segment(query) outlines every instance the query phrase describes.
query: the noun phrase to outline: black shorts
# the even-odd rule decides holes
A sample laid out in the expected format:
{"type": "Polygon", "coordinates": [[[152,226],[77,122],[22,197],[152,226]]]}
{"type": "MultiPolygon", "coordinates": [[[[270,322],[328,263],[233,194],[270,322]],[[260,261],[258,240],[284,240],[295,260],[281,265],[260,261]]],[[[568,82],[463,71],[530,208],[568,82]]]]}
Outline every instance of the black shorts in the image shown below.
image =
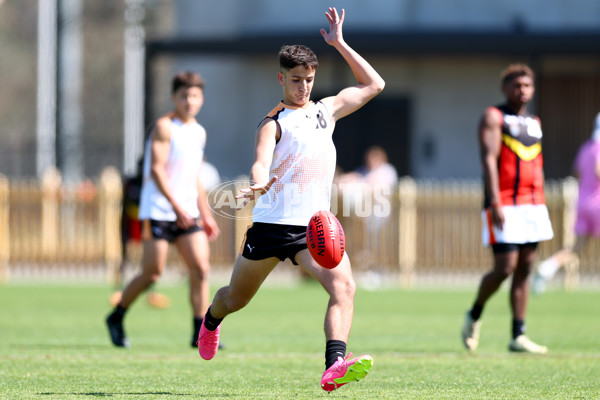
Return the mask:
{"type": "Polygon", "coordinates": [[[538,247],[538,242],[533,242],[529,243],[518,244],[514,243],[497,243],[492,245],[493,253],[496,254],[500,254],[509,252],[514,251],[519,251],[524,248],[530,248],[534,250],[538,247]]]}
{"type": "Polygon", "coordinates": [[[261,260],[272,257],[276,257],[283,261],[288,257],[294,265],[298,265],[295,259],[296,254],[302,250],[307,249],[306,234],[307,226],[286,225],[266,223],[253,223],[248,229],[242,246],[241,253],[245,258],[252,260],[261,260]]]}
{"type": "MultiPolygon", "coordinates": [[[[142,237],[146,240],[157,240],[161,239],[166,240],[170,243],[174,242],[176,238],[182,235],[194,233],[202,230],[202,228],[196,224],[192,227],[188,229],[182,229],[177,226],[175,221],[144,220],[143,223],[143,232],[142,237]]],[[[199,222],[197,218],[195,222],[199,222]]]]}

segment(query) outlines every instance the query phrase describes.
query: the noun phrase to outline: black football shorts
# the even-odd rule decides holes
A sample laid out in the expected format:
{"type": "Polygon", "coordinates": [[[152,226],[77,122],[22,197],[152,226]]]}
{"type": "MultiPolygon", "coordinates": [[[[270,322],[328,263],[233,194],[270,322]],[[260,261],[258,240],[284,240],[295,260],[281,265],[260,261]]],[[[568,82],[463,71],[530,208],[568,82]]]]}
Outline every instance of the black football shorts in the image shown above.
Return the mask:
{"type": "MultiPolygon", "coordinates": [[[[196,224],[192,228],[186,229],[182,229],[177,226],[175,221],[144,220],[142,237],[147,240],[150,239],[156,240],[161,239],[167,240],[170,244],[174,242],[176,238],[182,235],[189,234],[202,230],[202,228],[196,224]]],[[[197,218],[195,222],[199,222],[197,218]]]]}
{"type": "Polygon", "coordinates": [[[245,239],[242,245],[241,254],[246,258],[252,260],[261,260],[272,257],[276,257],[283,261],[288,257],[294,265],[298,265],[295,259],[296,254],[302,250],[307,249],[306,234],[306,226],[287,225],[266,223],[257,223],[252,224],[247,230],[245,239]]]}

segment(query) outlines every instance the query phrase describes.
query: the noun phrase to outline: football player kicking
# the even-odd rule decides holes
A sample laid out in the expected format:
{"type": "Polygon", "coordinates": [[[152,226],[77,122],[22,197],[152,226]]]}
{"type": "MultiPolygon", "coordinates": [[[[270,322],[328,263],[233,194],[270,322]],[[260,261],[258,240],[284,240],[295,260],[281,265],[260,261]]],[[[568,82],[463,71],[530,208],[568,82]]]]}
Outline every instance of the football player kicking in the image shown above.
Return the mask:
{"type": "Polygon", "coordinates": [[[329,392],[347,383],[358,381],[367,375],[373,363],[372,356],[365,355],[355,358],[346,355],[346,347],[352,322],[355,285],[348,256],[333,270],[321,268],[312,258],[307,248],[306,229],[311,216],[317,211],[330,208],[331,189],[336,163],[336,152],[332,137],[336,121],[356,111],[384,89],[385,82],[369,63],[346,44],[341,33],[345,12],[338,13],[335,8],[329,8],[326,16],[330,25],[329,33],[321,28],[322,37],[341,54],[354,74],[357,84],[342,90],[336,95],[314,102],[310,98],[318,65],[317,57],[312,50],[302,45],[287,45],[282,47],[279,53],[280,68],[278,80],[283,89],[283,99],[260,123],[256,136],[255,159],[251,169],[252,185],[238,196],[245,204],[252,200],[257,200],[253,213],[253,223],[248,229],[241,254],[237,257],[229,285],[218,290],[202,324],[198,342],[199,354],[208,361],[214,357],[218,349],[220,324],[227,315],[239,310],[248,304],[266,278],[279,262],[287,258],[317,279],[329,295],[324,327],[326,336],[325,369],[321,381],[322,388],[329,392]]]}

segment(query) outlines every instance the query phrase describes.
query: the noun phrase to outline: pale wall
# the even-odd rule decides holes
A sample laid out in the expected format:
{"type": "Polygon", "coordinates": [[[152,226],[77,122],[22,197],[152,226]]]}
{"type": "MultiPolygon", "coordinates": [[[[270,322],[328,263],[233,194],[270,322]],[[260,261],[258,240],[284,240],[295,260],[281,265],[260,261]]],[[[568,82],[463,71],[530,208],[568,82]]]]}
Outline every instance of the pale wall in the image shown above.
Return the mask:
{"type": "MultiPolygon", "coordinates": [[[[522,60],[494,57],[384,57],[370,60],[388,83],[381,96],[408,95],[412,101],[411,151],[413,176],[423,178],[476,178],[480,176],[476,133],[478,120],[485,107],[503,101],[499,88],[499,73],[508,63],[522,60]],[[433,143],[434,151],[431,160],[423,156],[426,141],[433,143]]],[[[330,3],[347,10],[346,30],[372,28],[378,30],[416,28],[428,30],[456,28],[477,30],[488,29],[496,30],[511,29],[516,15],[533,29],[549,29],[600,28],[600,2],[593,0],[505,0],[501,2],[474,0],[345,0],[330,3]]],[[[209,132],[207,158],[216,165],[225,177],[233,178],[248,172],[253,158],[254,136],[258,121],[281,99],[281,89],[276,80],[277,66],[275,48],[272,57],[257,58],[225,57],[186,58],[175,61],[173,70],[188,68],[200,71],[207,79],[206,104],[199,117],[209,132]]],[[[204,38],[239,35],[245,32],[272,31],[274,36],[282,30],[312,32],[318,37],[320,27],[326,27],[324,3],[320,0],[307,0],[301,3],[269,0],[202,2],[190,0],[177,2],[178,35],[204,38]]],[[[353,84],[350,74],[333,72],[330,58],[323,57],[314,91],[335,93],[339,88],[330,78],[347,79],[345,84],[353,84]]]]}

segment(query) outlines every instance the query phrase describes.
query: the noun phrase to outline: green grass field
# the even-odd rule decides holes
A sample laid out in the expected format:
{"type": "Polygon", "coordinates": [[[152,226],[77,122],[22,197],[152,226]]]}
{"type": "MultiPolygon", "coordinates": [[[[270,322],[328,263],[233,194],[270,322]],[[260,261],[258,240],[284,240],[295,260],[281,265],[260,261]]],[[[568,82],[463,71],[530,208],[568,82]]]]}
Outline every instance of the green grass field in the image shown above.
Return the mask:
{"type": "Polygon", "coordinates": [[[322,328],[326,297],[319,285],[307,283],[294,287],[264,286],[249,307],[225,319],[221,339],[228,347],[209,362],[202,360],[190,346],[191,322],[185,284],[158,287],[171,297],[174,304],[167,310],[151,309],[141,297],[133,307],[125,324],[132,349],[117,349],[110,344],[103,320],[110,308],[108,301],[111,287],[87,285],[33,285],[11,284],[0,287],[0,399],[232,399],[600,399],[600,291],[575,292],[551,291],[530,301],[528,335],[550,348],[549,354],[544,356],[512,354],[507,351],[510,327],[506,291],[502,290],[489,303],[484,313],[480,348],[476,354],[467,354],[458,338],[464,312],[473,299],[475,288],[467,290],[434,289],[357,291],[354,325],[348,349],[357,355],[369,352],[374,358],[375,364],[369,376],[359,383],[347,385],[328,395],[318,386],[323,369],[324,338],[322,328]]]}

